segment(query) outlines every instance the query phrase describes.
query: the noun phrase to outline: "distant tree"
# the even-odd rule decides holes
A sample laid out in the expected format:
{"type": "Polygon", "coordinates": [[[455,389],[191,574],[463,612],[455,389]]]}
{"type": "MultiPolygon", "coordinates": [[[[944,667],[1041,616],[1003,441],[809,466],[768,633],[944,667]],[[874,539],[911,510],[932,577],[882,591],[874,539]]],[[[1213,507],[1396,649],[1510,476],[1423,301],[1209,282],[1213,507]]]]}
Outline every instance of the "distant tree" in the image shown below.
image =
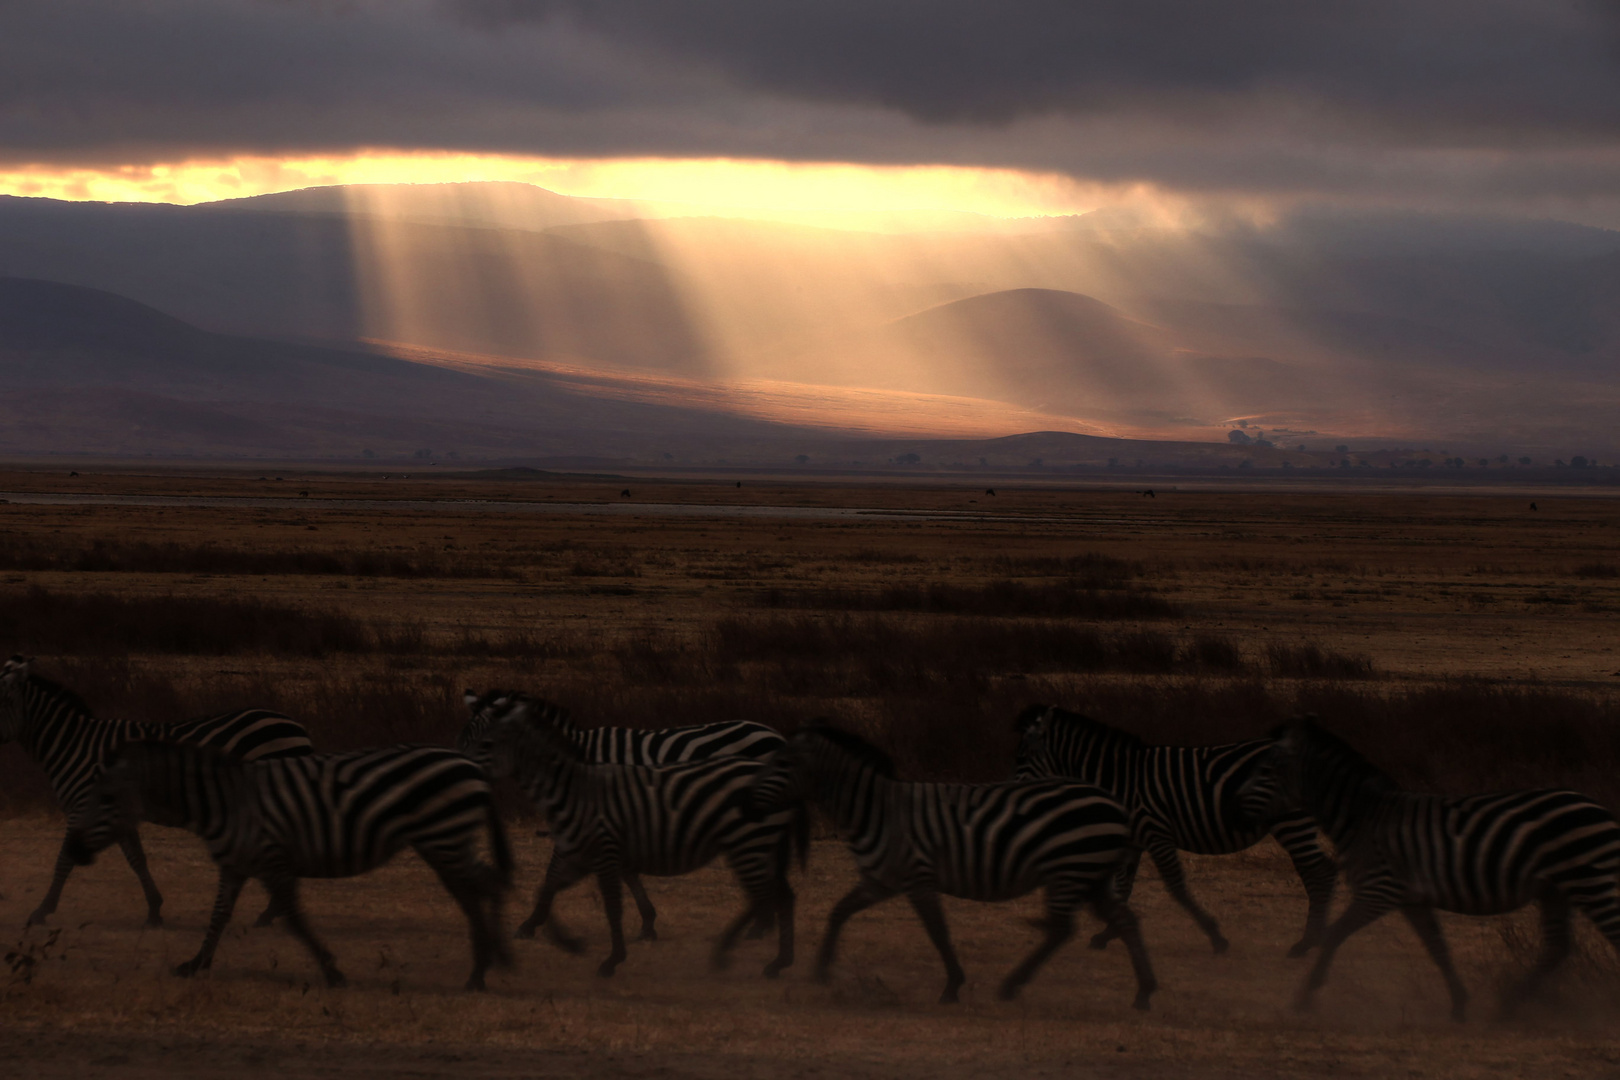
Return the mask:
{"type": "Polygon", "coordinates": [[[1566,463],[1561,459],[1555,459],[1555,467],[1565,467],[1566,463]]]}
{"type": "Polygon", "coordinates": [[[1485,458],[1481,458],[1478,459],[1480,468],[1486,468],[1490,465],[1489,459],[1485,458]]]}
{"type": "Polygon", "coordinates": [[[903,465],[914,465],[920,463],[921,458],[919,454],[912,452],[908,452],[895,458],[895,463],[903,465]]]}
{"type": "Polygon", "coordinates": [[[1499,464],[1508,464],[1510,460],[1509,456],[1506,454],[1502,454],[1496,459],[1499,464]]]}
{"type": "Polygon", "coordinates": [[[1111,468],[1117,468],[1119,465],[1119,459],[1116,457],[1110,457],[1108,460],[1108,466],[1111,468]]]}
{"type": "Polygon", "coordinates": [[[1228,433],[1228,441],[1234,444],[1246,445],[1252,442],[1250,437],[1242,431],[1234,429],[1228,433]]]}
{"type": "Polygon", "coordinates": [[[1249,426],[1247,420],[1238,420],[1237,423],[1239,428],[1246,428],[1249,426]]]}
{"type": "Polygon", "coordinates": [[[1335,451],[1341,454],[1348,453],[1349,447],[1345,444],[1340,444],[1335,447],[1335,451]]]}
{"type": "Polygon", "coordinates": [[[1523,456],[1518,459],[1518,463],[1524,466],[1528,466],[1533,463],[1532,458],[1527,456],[1523,456]]]}
{"type": "Polygon", "coordinates": [[[980,457],[978,460],[980,467],[988,467],[988,460],[984,457],[980,457]]]}
{"type": "Polygon", "coordinates": [[[1256,438],[1254,441],[1254,445],[1261,447],[1270,448],[1274,446],[1274,443],[1269,440],[1262,438],[1256,438]]]}
{"type": "Polygon", "coordinates": [[[1251,467],[1251,461],[1245,459],[1240,463],[1239,468],[1242,469],[1247,469],[1251,467]]]}
{"type": "Polygon", "coordinates": [[[1306,444],[1298,444],[1297,449],[1302,452],[1306,451],[1306,444]]]}
{"type": "Polygon", "coordinates": [[[1586,468],[1588,465],[1588,460],[1584,456],[1578,455],[1571,459],[1571,467],[1578,468],[1586,468]]]}
{"type": "Polygon", "coordinates": [[[795,462],[801,465],[807,464],[809,460],[808,454],[800,454],[795,457],[795,462]]]}
{"type": "Polygon", "coordinates": [[[375,451],[371,449],[365,449],[361,452],[364,459],[374,459],[376,455],[375,451]]]}

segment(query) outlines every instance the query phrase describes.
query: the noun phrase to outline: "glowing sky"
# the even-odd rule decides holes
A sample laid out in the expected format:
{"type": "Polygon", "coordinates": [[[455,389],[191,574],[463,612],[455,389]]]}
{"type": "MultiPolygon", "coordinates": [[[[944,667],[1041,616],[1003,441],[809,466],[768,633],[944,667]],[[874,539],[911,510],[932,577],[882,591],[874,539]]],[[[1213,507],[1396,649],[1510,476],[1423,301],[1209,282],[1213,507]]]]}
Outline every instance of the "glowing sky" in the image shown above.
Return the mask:
{"type": "Polygon", "coordinates": [[[326,185],[521,181],[567,195],[683,203],[701,208],[804,212],[961,211],[1000,217],[1085,213],[1110,195],[1101,187],[1058,174],[1009,169],[948,166],[877,166],[860,164],[719,159],[570,159],[443,152],[361,151],[346,155],[276,158],[256,156],[108,167],[69,167],[38,165],[0,170],[0,194],[80,200],[190,204],[326,185]]]}

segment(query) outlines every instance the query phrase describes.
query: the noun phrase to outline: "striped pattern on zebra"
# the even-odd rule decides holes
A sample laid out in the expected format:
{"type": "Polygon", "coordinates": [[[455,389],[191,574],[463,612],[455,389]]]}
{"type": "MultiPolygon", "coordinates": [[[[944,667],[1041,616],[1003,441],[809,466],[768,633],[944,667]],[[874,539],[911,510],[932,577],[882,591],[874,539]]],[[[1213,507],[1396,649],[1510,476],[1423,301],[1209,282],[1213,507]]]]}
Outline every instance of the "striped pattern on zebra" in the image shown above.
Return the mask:
{"type": "MultiPolygon", "coordinates": [[[[764,759],[784,745],[782,734],[765,725],[747,721],[733,721],[655,729],[616,727],[581,728],[573,724],[565,710],[552,706],[553,728],[573,745],[587,762],[638,765],[668,765],[728,755],[764,759]]],[[[489,725],[500,704],[509,700],[516,691],[496,689],[481,695],[470,689],[463,694],[471,716],[462,736],[472,744],[487,737],[489,725]]]]}
{"type": "Polygon", "coordinates": [[[744,798],[764,764],[750,758],[726,757],[663,767],[590,763],[555,724],[563,711],[528,695],[514,694],[496,705],[476,756],[496,775],[513,775],[552,824],[554,850],[532,914],[517,931],[526,937],[542,926],[553,941],[572,952],[582,951],[581,942],[558,924],[550,909],[554,896],[593,872],[598,879],[611,937],[611,953],[597,969],[608,977],[626,957],[619,883],[628,874],[683,876],[723,856],[749,898],[748,907],[723,932],[712,953],[713,966],[721,968],[743,927],[772,913],[778,929],[778,954],[764,969],[769,978],[794,963],[794,892],[786,876],[795,841],[803,859],[806,838],[791,810],[756,818],[745,813],[744,798]]]}
{"type": "MultiPolygon", "coordinates": [[[[1170,894],[1204,930],[1218,955],[1229,948],[1214,918],[1195,901],[1188,889],[1178,850],[1209,855],[1240,853],[1272,834],[1289,855],[1307,892],[1308,908],[1303,936],[1289,949],[1289,957],[1303,956],[1322,939],[1337,872],[1336,864],[1319,843],[1315,820],[1294,810],[1266,819],[1251,818],[1237,803],[1236,792],[1272,744],[1272,739],[1254,739],[1231,744],[1186,747],[1144,744],[1139,738],[1112,726],[1057,707],[1031,705],[1014,722],[1021,735],[1014,773],[1016,780],[1066,778],[1103,787],[1136,813],[1138,851],[1129,859],[1120,884],[1121,897],[1129,899],[1143,849],[1151,856],[1170,894]]],[[[1092,939],[1093,948],[1104,948],[1113,934],[1107,929],[1092,939]]]]}
{"type": "Polygon", "coordinates": [[[751,795],[756,812],[770,812],[809,798],[825,808],[847,840],[860,873],[860,882],[834,906],[817,960],[816,979],[827,981],[842,926],[854,914],[896,894],[906,893],[944,962],[947,978],[941,1002],[955,1003],[965,976],[952,945],[938,894],[988,901],[1007,900],[1045,889],[1045,940],[1004,979],[998,996],[1011,1000],[1043,964],[1073,933],[1075,911],[1089,904],[1126,943],[1137,979],[1136,1009],[1146,1009],[1157,986],[1133,912],[1115,893],[1115,879],[1132,846],[1127,809],[1100,788],[1059,780],[977,785],[899,782],[890,758],[858,737],[820,722],[801,728],[767,764],[751,795]]]}
{"type": "MultiPolygon", "coordinates": [[[[304,726],[279,713],[253,707],[196,719],[162,724],[96,718],[78,695],[33,671],[32,660],[14,655],[0,667],[0,742],[16,741],[45,771],[70,827],[82,810],[105,765],[128,741],[155,740],[211,747],[245,761],[304,755],[311,752],[310,738],[304,726]]],[[[150,874],[137,829],[117,838],[126,859],[139,878],[148,906],[148,926],[160,926],[162,897],[150,874]]],[[[74,864],[67,854],[64,840],[47,893],[25,925],[42,924],[55,911],[74,864]]],[[[258,920],[265,926],[275,914],[274,903],[258,920]]]]}
{"type": "Polygon", "coordinates": [[[208,969],[246,879],[257,878],[265,885],[288,927],[310,950],[330,987],[346,982],[331,953],[310,931],[298,901],[298,879],[351,877],[380,866],[405,847],[411,847],[433,868],[469,919],[474,965],[466,988],[482,990],[489,965],[510,962],[499,928],[501,896],[510,881],[512,860],[485,771],[463,755],[441,747],[405,746],[245,763],[209,749],[182,744],[139,742],[127,745],[103,773],[84,812],[69,832],[66,850],[77,863],[86,863],[141,819],[188,829],[202,837],[219,869],[218,892],[210,924],[198,954],[174,970],[183,977],[208,969]],[[484,863],[479,852],[479,838],[486,828],[494,866],[484,863]]]}
{"type": "MultiPolygon", "coordinates": [[[[766,725],[747,721],[731,721],[657,729],[614,727],[581,728],[573,724],[567,712],[553,704],[547,714],[552,727],[578,750],[585,762],[656,766],[704,760],[723,755],[764,759],[785,744],[781,734],[766,725]]],[[[492,715],[518,692],[496,688],[481,695],[468,688],[463,695],[471,715],[456,744],[465,753],[471,753],[489,734],[492,715]]],[[[622,877],[637,907],[641,922],[638,940],[657,941],[655,909],[638,874],[626,872],[622,877]]],[[[769,911],[750,933],[751,937],[768,933],[775,918],[769,911]]]]}
{"type": "Polygon", "coordinates": [[[1340,739],[1307,718],[1278,728],[1275,747],[1262,758],[1240,792],[1240,800],[1257,815],[1302,807],[1314,816],[1338,848],[1352,891],[1352,903],[1326,933],[1319,956],[1295,1001],[1304,1010],[1324,982],[1336,951],[1349,936],[1397,907],[1412,925],[1448,984],[1454,1020],[1463,1021],[1469,996],[1453,966],[1435,909],[1477,915],[1507,913],[1534,902],[1540,905],[1543,946],[1536,965],[1503,997],[1502,1012],[1510,1015],[1569,954],[1572,907],[1584,910],[1616,949],[1620,949],[1620,824],[1609,810],[1575,791],[1528,790],[1455,797],[1407,792],[1340,739]]]}

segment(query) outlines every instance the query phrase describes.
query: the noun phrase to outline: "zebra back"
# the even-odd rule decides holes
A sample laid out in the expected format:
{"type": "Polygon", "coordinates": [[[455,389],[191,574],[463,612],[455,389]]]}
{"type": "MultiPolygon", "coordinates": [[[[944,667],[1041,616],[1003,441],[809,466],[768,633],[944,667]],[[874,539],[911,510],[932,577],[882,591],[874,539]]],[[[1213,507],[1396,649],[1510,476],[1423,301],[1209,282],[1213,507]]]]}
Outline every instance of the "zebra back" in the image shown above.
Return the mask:
{"type": "Polygon", "coordinates": [[[0,741],[15,739],[45,770],[61,808],[71,817],[88,795],[105,766],[127,742],[144,741],[175,742],[216,749],[246,761],[308,754],[312,747],[306,728],[280,713],[252,708],[166,724],[96,718],[79,695],[32,670],[32,661],[16,655],[0,667],[0,741]]]}
{"type": "MultiPolygon", "coordinates": [[[[763,760],[786,744],[780,733],[763,724],[747,721],[728,721],[668,728],[576,727],[567,711],[555,705],[547,705],[548,722],[580,752],[586,762],[634,765],[668,765],[731,755],[763,760]]],[[[488,737],[491,724],[518,692],[498,689],[479,694],[469,689],[463,693],[471,714],[457,742],[465,753],[488,737]]]]}

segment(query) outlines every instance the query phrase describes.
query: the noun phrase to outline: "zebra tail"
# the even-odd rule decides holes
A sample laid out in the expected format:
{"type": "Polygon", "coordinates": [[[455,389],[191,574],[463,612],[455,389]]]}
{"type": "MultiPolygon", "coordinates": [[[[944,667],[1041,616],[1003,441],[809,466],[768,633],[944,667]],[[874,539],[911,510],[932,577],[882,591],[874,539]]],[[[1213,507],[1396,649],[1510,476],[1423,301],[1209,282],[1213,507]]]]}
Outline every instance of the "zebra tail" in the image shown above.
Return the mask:
{"type": "Polygon", "coordinates": [[[807,803],[800,802],[794,807],[792,827],[792,842],[797,851],[801,872],[807,872],[811,838],[811,813],[807,803]]]}
{"type": "Polygon", "coordinates": [[[487,803],[487,824],[489,829],[491,850],[502,888],[509,888],[512,882],[513,862],[512,855],[505,828],[493,799],[487,803]]]}

